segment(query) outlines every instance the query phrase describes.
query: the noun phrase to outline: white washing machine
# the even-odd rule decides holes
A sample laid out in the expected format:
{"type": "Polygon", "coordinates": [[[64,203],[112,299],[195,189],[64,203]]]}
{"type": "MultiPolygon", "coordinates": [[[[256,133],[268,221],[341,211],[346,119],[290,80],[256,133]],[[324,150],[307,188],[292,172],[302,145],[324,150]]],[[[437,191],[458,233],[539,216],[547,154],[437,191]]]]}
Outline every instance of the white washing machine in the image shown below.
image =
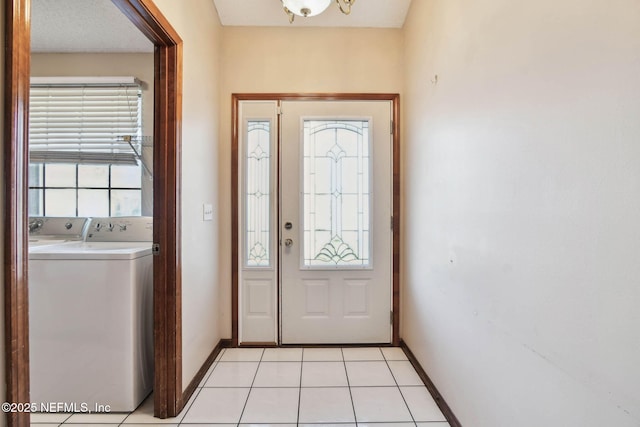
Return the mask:
{"type": "Polygon", "coordinates": [[[86,406],[90,409],[108,406],[111,412],[132,412],[153,389],[153,304],[152,219],[147,217],[127,217],[123,218],[93,218],[87,228],[85,241],[38,246],[30,248],[29,275],[30,360],[31,401],[36,403],[59,402],[86,406]]]}

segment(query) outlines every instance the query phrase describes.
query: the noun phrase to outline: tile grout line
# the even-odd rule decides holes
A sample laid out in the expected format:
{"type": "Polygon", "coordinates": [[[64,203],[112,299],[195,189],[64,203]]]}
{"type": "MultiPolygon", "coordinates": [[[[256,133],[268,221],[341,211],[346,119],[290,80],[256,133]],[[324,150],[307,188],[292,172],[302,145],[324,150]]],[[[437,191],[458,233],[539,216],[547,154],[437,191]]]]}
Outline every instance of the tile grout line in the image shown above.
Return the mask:
{"type": "Polygon", "coordinates": [[[209,379],[213,374],[213,373],[216,369],[226,350],[224,347],[213,362],[212,367],[208,373],[201,383],[203,385],[198,388],[204,388],[206,384],[209,379]]]}
{"type": "Polygon", "coordinates": [[[344,350],[342,347],[341,350],[343,365],[347,382],[347,386],[349,391],[350,401],[351,399],[352,408],[354,416],[354,422],[356,426],[357,427],[358,426],[358,422],[353,399],[350,382],[345,359],[344,354],[344,350]]]}
{"type": "Polygon", "coordinates": [[[300,422],[301,399],[302,385],[302,381],[304,357],[304,348],[302,348],[302,351],[300,363],[300,375],[299,386],[300,384],[299,391],[298,408],[297,415],[296,426],[299,426],[300,422]]]}
{"type": "MultiPolygon", "coordinates": [[[[72,413],[68,415],[62,422],[58,423],[58,427],[59,427],[66,423],[74,414],[72,413]]],[[[37,423],[31,423],[30,421],[30,425],[33,424],[37,426],[39,424],[49,424],[49,422],[37,423]]]]}
{"type": "Polygon", "coordinates": [[[205,387],[199,387],[195,390],[197,390],[197,394],[190,399],[191,400],[191,404],[187,407],[183,408],[184,413],[177,425],[179,426],[183,425],[183,422],[182,422],[185,418],[188,412],[195,403],[195,402],[204,388],[205,387]]]}
{"type": "Polygon", "coordinates": [[[235,425],[240,426],[241,421],[249,399],[258,373],[264,356],[265,349],[263,348],[262,347],[262,352],[256,368],[256,371],[248,392],[244,405],[237,423],[235,425]]]}
{"type": "Polygon", "coordinates": [[[383,352],[383,357],[386,365],[390,372],[398,390],[399,391],[407,409],[412,419],[414,425],[417,427],[417,423],[413,414],[407,402],[394,373],[389,364],[389,362],[383,352]]]}
{"type": "MultiPolygon", "coordinates": [[[[184,412],[177,425],[178,427],[182,425],[182,420],[184,420],[187,414],[198,398],[198,397],[204,388],[205,385],[211,376],[218,366],[218,363],[222,358],[226,350],[224,347],[216,359],[212,362],[214,363],[213,368],[209,374],[206,378],[202,380],[202,387],[196,387],[195,396],[192,396],[190,400],[192,404],[188,407],[182,408],[184,412]]],[[[128,417],[124,419],[126,421],[128,417]]],[[[124,424],[124,420],[122,423],[124,424]]]]}
{"type": "MultiPolygon", "coordinates": [[[[200,393],[204,387],[204,385],[215,369],[219,361],[226,350],[223,348],[214,361],[213,368],[207,377],[203,379],[202,386],[198,386],[194,392],[194,395],[190,399],[191,403],[187,408],[186,405],[183,409],[184,413],[176,425],[178,426],[182,425],[182,421],[186,416],[187,412],[188,412],[195,402],[200,393]]],[[[126,421],[130,416],[136,412],[137,408],[136,408],[127,415],[124,419],[118,426],[126,426],[126,421]]],[[[147,400],[149,397],[147,395],[147,400]]]]}

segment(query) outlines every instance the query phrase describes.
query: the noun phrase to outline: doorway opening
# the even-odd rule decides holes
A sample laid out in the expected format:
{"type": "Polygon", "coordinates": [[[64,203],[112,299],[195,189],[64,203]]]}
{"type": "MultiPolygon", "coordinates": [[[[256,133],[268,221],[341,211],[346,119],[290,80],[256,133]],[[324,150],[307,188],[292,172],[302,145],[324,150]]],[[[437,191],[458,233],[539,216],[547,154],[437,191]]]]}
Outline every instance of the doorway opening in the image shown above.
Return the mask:
{"type": "Polygon", "coordinates": [[[241,346],[307,344],[376,344],[399,345],[399,220],[399,96],[395,94],[234,94],[233,99],[232,186],[232,327],[234,344],[241,346]]]}
{"type": "MultiPolygon", "coordinates": [[[[151,0],[111,0],[155,46],[154,63],[154,170],[155,174],[153,211],[154,221],[153,240],[161,249],[154,261],[154,357],[155,371],[154,384],[155,416],[162,418],[174,416],[181,410],[185,402],[182,385],[181,361],[180,268],[180,188],[179,184],[180,170],[181,94],[182,80],[182,40],[151,0]]],[[[28,197],[28,141],[30,69],[30,0],[13,0],[5,2],[5,40],[4,169],[5,208],[4,227],[5,326],[6,400],[13,402],[29,402],[28,269],[27,201],[28,197]]],[[[29,413],[10,413],[7,418],[9,425],[29,426],[29,413]]]]}

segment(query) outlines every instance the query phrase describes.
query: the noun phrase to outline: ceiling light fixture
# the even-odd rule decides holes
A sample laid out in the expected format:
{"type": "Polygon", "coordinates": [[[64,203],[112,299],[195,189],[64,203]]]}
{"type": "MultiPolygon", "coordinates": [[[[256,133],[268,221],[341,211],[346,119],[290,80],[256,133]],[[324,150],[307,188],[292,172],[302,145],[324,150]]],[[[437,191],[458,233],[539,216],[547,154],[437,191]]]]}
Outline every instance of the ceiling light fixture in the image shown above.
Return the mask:
{"type": "MultiPolygon", "coordinates": [[[[332,0],[281,0],[284,10],[289,17],[290,24],[294,22],[295,16],[310,17],[320,14],[328,8],[332,0]]],[[[341,12],[346,15],[349,15],[351,11],[351,7],[355,2],[357,0],[335,0],[341,12]]]]}

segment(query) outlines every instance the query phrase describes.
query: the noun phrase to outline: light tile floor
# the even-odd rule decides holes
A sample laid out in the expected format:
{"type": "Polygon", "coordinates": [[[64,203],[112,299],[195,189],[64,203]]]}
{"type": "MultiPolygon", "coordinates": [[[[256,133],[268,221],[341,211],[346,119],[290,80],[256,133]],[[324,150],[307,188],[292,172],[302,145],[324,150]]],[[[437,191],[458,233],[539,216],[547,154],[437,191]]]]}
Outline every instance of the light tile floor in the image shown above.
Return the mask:
{"type": "Polygon", "coordinates": [[[291,427],[298,426],[381,427],[392,426],[445,427],[449,425],[402,350],[398,348],[369,348],[302,348],[226,349],[221,352],[181,414],[176,418],[160,420],[153,417],[153,403],[151,395],[136,411],[129,414],[120,413],[104,414],[32,414],[32,425],[39,427],[67,425],[98,426],[219,426],[258,426],[291,427]]]}

